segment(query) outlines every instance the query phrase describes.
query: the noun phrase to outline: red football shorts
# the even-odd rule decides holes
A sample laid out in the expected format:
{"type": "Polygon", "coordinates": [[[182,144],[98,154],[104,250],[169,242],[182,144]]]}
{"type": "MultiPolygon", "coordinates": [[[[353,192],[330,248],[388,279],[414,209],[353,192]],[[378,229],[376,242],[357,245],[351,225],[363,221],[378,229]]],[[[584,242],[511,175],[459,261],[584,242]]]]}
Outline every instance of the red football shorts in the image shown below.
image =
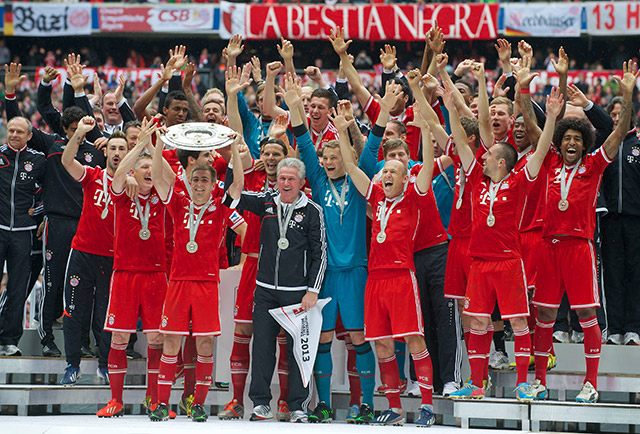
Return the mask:
{"type": "Polygon", "coordinates": [[[500,312],[503,319],[529,316],[529,306],[527,294],[527,286],[523,261],[519,259],[490,260],[472,259],[469,280],[465,301],[464,313],[470,316],[490,318],[497,300],[500,312]]]}
{"type": "Polygon", "coordinates": [[[445,298],[459,299],[463,300],[465,297],[471,263],[471,258],[468,253],[470,240],[470,237],[452,237],[449,242],[446,270],[445,275],[444,294],[445,298]]]}
{"type": "Polygon", "coordinates": [[[190,332],[190,323],[193,336],[215,336],[221,334],[219,315],[219,304],[218,283],[214,281],[186,281],[179,280],[169,282],[167,293],[164,304],[161,322],[161,333],[188,336],[190,332]]]}
{"type": "Polygon", "coordinates": [[[159,332],[163,305],[167,288],[167,281],[165,272],[137,272],[118,270],[114,270],[111,278],[110,295],[104,329],[112,332],[135,333],[138,319],[141,318],[144,332],[149,333],[159,332]]]}
{"type": "Polygon", "coordinates": [[[370,340],[378,340],[388,338],[402,339],[406,336],[424,334],[419,291],[413,270],[404,270],[381,270],[370,272],[367,282],[365,292],[365,339],[370,340]]]}
{"type": "Polygon", "coordinates": [[[596,268],[596,256],[593,241],[581,238],[564,237],[550,237],[543,240],[538,268],[540,272],[537,277],[536,289],[533,298],[533,305],[551,308],[559,308],[565,290],[572,309],[596,307],[600,306],[596,268]]]}
{"type": "Polygon", "coordinates": [[[240,280],[237,291],[234,315],[234,322],[239,323],[245,323],[252,324],[253,320],[252,316],[254,304],[254,293],[256,286],[256,282],[258,258],[247,256],[243,266],[240,280]]]}
{"type": "Polygon", "coordinates": [[[528,287],[529,290],[533,290],[536,286],[536,282],[538,265],[541,255],[543,239],[542,238],[542,231],[541,230],[533,230],[520,233],[522,258],[524,263],[528,287]]]}

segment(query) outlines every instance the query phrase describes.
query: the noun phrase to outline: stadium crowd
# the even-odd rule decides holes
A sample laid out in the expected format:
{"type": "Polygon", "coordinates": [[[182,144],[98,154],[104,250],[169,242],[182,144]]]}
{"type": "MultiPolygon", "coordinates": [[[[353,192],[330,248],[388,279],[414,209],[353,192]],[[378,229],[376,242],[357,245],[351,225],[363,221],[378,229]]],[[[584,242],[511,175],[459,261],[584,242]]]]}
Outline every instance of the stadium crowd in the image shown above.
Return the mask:
{"type": "MultiPolygon", "coordinates": [[[[205,400],[212,378],[214,336],[220,334],[218,287],[222,267],[243,269],[236,298],[234,340],[230,363],[234,399],[217,414],[220,419],[243,418],[245,382],[251,368],[251,420],[331,422],[332,345],[335,337],[346,342],[351,400],[347,422],[385,425],[405,423],[399,394],[408,388],[423,398],[417,425],[433,425],[433,392],[456,399],[483,399],[489,386],[488,368],[509,369],[504,335],[513,334],[517,400],[547,399],[546,371],[556,365],[552,342],[583,342],[587,372],[578,402],[596,402],[598,364],[602,343],[640,345],[640,319],[635,262],[640,244],[638,238],[640,141],[636,130],[637,66],[633,59],[611,58],[622,74],[600,83],[568,82],[568,71],[577,65],[562,47],[556,52],[498,38],[491,49],[465,56],[462,50],[447,52],[441,29],[434,27],[426,36],[422,58],[399,65],[400,49],[387,44],[380,50],[381,86],[363,82],[357,68],[371,68],[375,55],[363,49],[353,53],[338,27],[326,43],[338,68],[335,82],[328,82],[320,60],[296,70],[294,42],[283,39],[270,51],[246,59],[244,41],[236,34],[220,53],[189,54],[182,44],[151,60],[158,79],[133,81],[129,76],[106,77],[100,70],[114,65],[85,48],[77,54],[32,47],[22,63],[45,67],[38,83],[23,74],[21,60],[0,44],[0,59],[6,62],[2,91],[7,140],[0,148],[0,246],[8,280],[0,298],[0,356],[20,355],[24,303],[42,268],[43,294],[37,310],[43,356],[62,356],[51,329],[62,316],[67,367],[61,384],[73,386],[80,374],[81,357],[92,354],[86,342],[92,329],[99,359],[98,375],[111,385],[112,398],[97,416],[122,416],[128,346],[140,323],[147,338],[147,409],[153,422],[176,417],[169,407],[170,390],[176,379],[185,376],[180,407],[195,421],[206,421],[205,400]],[[293,355],[294,340],[267,311],[300,302],[303,312],[327,297],[313,372],[319,403],[309,410],[311,387],[303,381],[293,355]],[[234,131],[228,147],[204,152],[165,148],[161,137],[168,129],[191,121],[226,125],[234,131]],[[537,68],[557,72],[560,84],[529,91],[537,68]],[[390,407],[376,417],[373,404],[376,366],[390,407]],[[276,411],[272,411],[270,384],[276,363],[280,385],[276,411]],[[466,382],[459,376],[465,340],[472,376],[466,382]],[[210,88],[196,71],[213,70],[210,88]],[[92,83],[82,73],[87,65],[97,68],[92,83]],[[411,356],[409,378],[404,371],[407,350],[411,356]],[[535,368],[536,380],[527,384],[528,368],[535,368]],[[57,84],[61,65],[66,69],[66,81],[57,84]],[[569,336],[569,307],[574,318],[569,336]]],[[[145,67],[149,59],[130,49],[125,67],[145,67]]]]}

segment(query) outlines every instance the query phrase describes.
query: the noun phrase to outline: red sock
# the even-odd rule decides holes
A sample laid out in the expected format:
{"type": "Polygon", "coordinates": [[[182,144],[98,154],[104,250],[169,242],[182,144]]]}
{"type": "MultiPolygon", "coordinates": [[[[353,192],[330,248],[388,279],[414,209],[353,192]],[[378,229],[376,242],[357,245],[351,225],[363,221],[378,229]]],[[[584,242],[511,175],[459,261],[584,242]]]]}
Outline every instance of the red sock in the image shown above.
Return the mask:
{"type": "Polygon", "coordinates": [[[288,382],[289,378],[289,369],[287,349],[287,339],[285,333],[278,334],[277,340],[279,349],[278,366],[278,372],[280,391],[280,395],[279,400],[286,401],[288,398],[289,390],[289,386],[288,382]]]}
{"type": "Polygon", "coordinates": [[[360,405],[360,400],[362,392],[361,387],[360,377],[358,371],[356,367],[356,352],[352,343],[346,343],[345,345],[347,352],[347,369],[350,393],[350,401],[349,406],[356,405],[360,405]]]}
{"type": "Polygon", "coordinates": [[[234,333],[233,345],[230,360],[231,377],[233,388],[233,398],[243,405],[244,392],[250,363],[250,351],[249,347],[251,339],[251,336],[234,333]]]}
{"type": "Polygon", "coordinates": [[[535,367],[535,373],[536,379],[540,380],[541,384],[546,385],[546,378],[549,350],[552,346],[553,334],[553,327],[556,321],[548,322],[543,322],[537,318],[536,323],[536,328],[534,345],[535,367]]]}
{"type": "Polygon", "coordinates": [[[158,388],[157,384],[160,361],[162,354],[163,344],[149,344],[147,351],[147,396],[151,396],[151,403],[158,403],[158,388]]]}
{"type": "Polygon", "coordinates": [[[179,378],[184,376],[184,367],[183,354],[183,350],[181,347],[180,349],[177,356],[177,367],[175,376],[175,380],[179,379],[179,378]]]}
{"type": "Polygon", "coordinates": [[[525,383],[527,382],[527,377],[529,364],[529,360],[531,352],[531,339],[528,326],[524,329],[518,331],[514,330],[514,345],[517,374],[517,380],[516,384],[525,383]]]}
{"type": "Polygon", "coordinates": [[[390,357],[385,359],[378,359],[381,381],[386,388],[385,391],[385,395],[388,400],[390,408],[401,408],[399,385],[399,373],[395,354],[390,357]]]}
{"type": "Polygon", "coordinates": [[[196,368],[197,351],[196,350],[195,338],[191,336],[185,338],[185,342],[183,351],[184,369],[184,386],[183,397],[187,397],[194,394],[196,378],[195,372],[196,368]]]}
{"type": "Polygon", "coordinates": [[[489,360],[493,338],[494,332],[494,326],[490,322],[486,330],[487,332],[485,345],[483,349],[485,358],[484,365],[483,380],[487,380],[488,378],[489,360]]]}
{"type": "Polygon", "coordinates": [[[177,366],[178,356],[169,356],[163,353],[160,360],[159,373],[157,377],[157,402],[151,402],[154,403],[158,403],[169,404],[170,395],[173,382],[175,377],[177,366]]]}
{"type": "Polygon", "coordinates": [[[209,388],[212,382],[213,359],[212,355],[205,356],[197,355],[197,363],[195,372],[196,382],[194,400],[193,405],[204,405],[209,388]]]}
{"type": "Polygon", "coordinates": [[[586,371],[585,382],[589,381],[593,386],[593,387],[597,389],[597,378],[601,347],[601,331],[598,324],[597,317],[595,316],[584,320],[579,320],[584,333],[584,347],[586,363],[586,371]]]}
{"type": "Polygon", "coordinates": [[[112,398],[121,403],[123,402],[122,396],[123,394],[123,390],[124,378],[127,371],[127,362],[126,351],[128,344],[116,344],[112,342],[108,358],[109,382],[112,394],[112,398]]]}
{"type": "Polygon", "coordinates": [[[466,345],[468,349],[470,334],[471,329],[469,328],[465,328],[463,329],[465,345],[466,345]]]}
{"type": "Polygon", "coordinates": [[[411,355],[414,362],[415,371],[422,398],[421,404],[433,405],[432,397],[433,389],[433,372],[430,354],[426,348],[423,352],[411,355]]]}
{"type": "Polygon", "coordinates": [[[471,379],[473,384],[478,387],[482,388],[483,386],[485,358],[486,335],[488,334],[486,330],[479,330],[471,329],[470,333],[468,350],[468,354],[471,371],[471,379]]]}

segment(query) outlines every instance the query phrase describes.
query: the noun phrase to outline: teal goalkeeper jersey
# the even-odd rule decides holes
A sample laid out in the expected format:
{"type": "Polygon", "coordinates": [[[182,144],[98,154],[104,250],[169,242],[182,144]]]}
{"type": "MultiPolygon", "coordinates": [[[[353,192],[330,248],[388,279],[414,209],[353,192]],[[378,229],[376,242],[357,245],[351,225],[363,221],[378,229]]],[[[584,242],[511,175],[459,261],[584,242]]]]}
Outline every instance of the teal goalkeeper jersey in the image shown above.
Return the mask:
{"type": "MultiPolygon", "coordinates": [[[[358,191],[348,176],[339,179],[334,182],[338,197],[342,196],[342,190],[346,187],[344,208],[341,221],[341,208],[338,201],[332,192],[329,179],[319,160],[308,132],[305,128],[305,132],[296,138],[300,156],[306,167],[307,177],[312,188],[313,200],[323,208],[326,230],[326,235],[328,250],[328,269],[334,268],[347,268],[367,265],[366,230],[366,200],[358,191]]],[[[294,133],[302,130],[295,128],[294,133]]]]}

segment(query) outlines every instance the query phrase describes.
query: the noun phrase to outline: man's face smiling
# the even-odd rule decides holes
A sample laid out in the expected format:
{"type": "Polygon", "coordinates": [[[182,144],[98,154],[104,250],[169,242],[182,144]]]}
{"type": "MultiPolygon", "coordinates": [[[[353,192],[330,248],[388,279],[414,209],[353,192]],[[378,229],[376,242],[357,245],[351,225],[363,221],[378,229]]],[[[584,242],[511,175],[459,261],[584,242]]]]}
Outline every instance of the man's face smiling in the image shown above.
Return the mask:
{"type": "Polygon", "coordinates": [[[581,132],[570,129],[569,128],[562,137],[561,142],[561,151],[565,164],[570,166],[575,164],[581,159],[584,152],[584,146],[581,132]]]}
{"type": "Polygon", "coordinates": [[[280,161],[285,158],[284,152],[282,147],[278,144],[273,143],[269,143],[263,146],[260,158],[263,162],[265,167],[265,171],[270,179],[275,179],[277,172],[277,166],[280,161]]]}

